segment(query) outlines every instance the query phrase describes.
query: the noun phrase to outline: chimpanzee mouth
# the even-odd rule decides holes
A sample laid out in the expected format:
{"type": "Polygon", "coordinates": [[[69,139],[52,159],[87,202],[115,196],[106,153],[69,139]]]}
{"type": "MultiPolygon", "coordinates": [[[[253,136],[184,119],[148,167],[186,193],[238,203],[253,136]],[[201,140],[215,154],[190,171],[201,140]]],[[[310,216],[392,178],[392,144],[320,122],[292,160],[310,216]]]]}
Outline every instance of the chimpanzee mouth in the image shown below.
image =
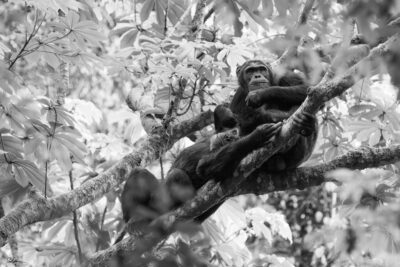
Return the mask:
{"type": "Polygon", "coordinates": [[[266,81],[267,82],[254,82],[249,84],[249,88],[253,90],[269,87],[270,86],[270,82],[266,81]]]}
{"type": "Polygon", "coordinates": [[[250,85],[254,86],[261,85],[268,85],[271,83],[268,81],[264,81],[262,82],[253,82],[248,85],[250,85]]]}

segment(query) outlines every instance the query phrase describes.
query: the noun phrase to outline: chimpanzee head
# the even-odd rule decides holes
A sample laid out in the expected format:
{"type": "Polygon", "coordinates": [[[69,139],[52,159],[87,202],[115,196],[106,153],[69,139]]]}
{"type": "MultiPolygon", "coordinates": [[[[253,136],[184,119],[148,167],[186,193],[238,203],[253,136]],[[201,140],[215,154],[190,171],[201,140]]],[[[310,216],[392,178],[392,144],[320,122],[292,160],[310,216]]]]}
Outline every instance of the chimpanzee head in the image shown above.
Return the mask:
{"type": "Polygon", "coordinates": [[[214,121],[215,131],[218,133],[224,132],[231,129],[235,128],[238,124],[238,123],[235,116],[229,108],[222,105],[219,105],[215,108],[214,113],[214,121]]]}
{"type": "Polygon", "coordinates": [[[250,91],[264,88],[273,85],[273,74],[270,65],[259,60],[248,60],[241,66],[237,68],[236,72],[239,83],[240,86],[250,91]]]}

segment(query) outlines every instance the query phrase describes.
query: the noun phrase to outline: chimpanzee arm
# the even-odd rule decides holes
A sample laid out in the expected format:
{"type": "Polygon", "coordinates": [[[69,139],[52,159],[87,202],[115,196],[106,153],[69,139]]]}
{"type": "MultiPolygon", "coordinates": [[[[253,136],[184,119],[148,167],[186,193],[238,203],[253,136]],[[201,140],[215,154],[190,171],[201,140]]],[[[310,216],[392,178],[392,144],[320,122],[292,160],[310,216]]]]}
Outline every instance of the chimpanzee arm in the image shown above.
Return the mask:
{"type": "Polygon", "coordinates": [[[279,86],[273,86],[263,89],[254,90],[249,92],[245,100],[247,105],[253,107],[258,107],[268,102],[275,101],[284,101],[286,105],[300,105],[304,101],[307,96],[307,91],[308,85],[296,85],[294,86],[285,87],[279,86]]]}
{"type": "Polygon", "coordinates": [[[260,122],[263,123],[280,122],[290,117],[290,116],[294,111],[291,110],[287,111],[283,111],[279,109],[274,109],[272,108],[270,109],[264,106],[263,106],[259,108],[259,110],[260,122]]]}

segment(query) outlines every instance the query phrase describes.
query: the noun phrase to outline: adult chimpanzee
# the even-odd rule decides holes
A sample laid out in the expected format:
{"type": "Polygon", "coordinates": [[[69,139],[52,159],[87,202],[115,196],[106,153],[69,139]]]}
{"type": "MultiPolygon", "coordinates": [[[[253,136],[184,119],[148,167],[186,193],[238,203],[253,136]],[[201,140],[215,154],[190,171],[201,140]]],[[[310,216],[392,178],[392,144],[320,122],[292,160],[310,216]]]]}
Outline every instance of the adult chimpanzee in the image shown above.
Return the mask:
{"type": "MultiPolygon", "coordinates": [[[[158,183],[158,180],[148,170],[138,168],[131,173],[124,187],[121,197],[123,216],[124,221],[127,222],[132,219],[131,223],[141,227],[148,225],[150,221],[168,210],[178,207],[195,195],[196,191],[200,188],[210,179],[225,179],[230,177],[237,166],[243,158],[254,150],[264,145],[280,130],[281,124],[264,124],[257,127],[248,135],[236,140],[234,130],[226,132],[220,132],[233,127],[237,124],[231,111],[223,106],[218,106],[214,112],[214,118],[215,128],[217,132],[216,138],[206,138],[183,150],[177,157],[167,175],[165,186],[158,183]],[[217,153],[223,149],[225,153],[220,153],[218,160],[213,166],[209,166],[208,175],[203,176],[199,176],[196,169],[200,160],[211,153],[217,153]],[[229,142],[232,138],[235,141],[229,142]]],[[[201,222],[209,216],[218,208],[219,203],[194,220],[201,222]]],[[[122,239],[123,233],[117,239],[116,243],[122,239]]]]}
{"type": "MultiPolygon", "coordinates": [[[[237,75],[239,86],[234,96],[230,106],[232,112],[236,114],[239,124],[241,137],[250,134],[258,125],[283,121],[293,114],[294,112],[305,99],[307,95],[307,86],[299,76],[292,72],[285,73],[281,78],[277,78],[270,65],[258,60],[249,60],[237,69],[237,75]]],[[[294,118],[294,122],[299,130],[299,135],[294,136],[280,151],[269,159],[262,168],[268,171],[279,171],[295,168],[308,158],[311,154],[316,141],[318,130],[318,125],[315,115],[303,112],[294,118]]]]}

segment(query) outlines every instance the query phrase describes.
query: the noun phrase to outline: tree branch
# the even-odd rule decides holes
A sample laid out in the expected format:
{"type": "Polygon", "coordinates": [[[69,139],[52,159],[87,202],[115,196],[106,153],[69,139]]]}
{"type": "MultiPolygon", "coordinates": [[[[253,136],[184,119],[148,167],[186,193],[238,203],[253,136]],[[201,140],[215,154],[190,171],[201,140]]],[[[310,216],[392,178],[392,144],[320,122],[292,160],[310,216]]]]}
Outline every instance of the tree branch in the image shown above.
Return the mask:
{"type": "Polygon", "coordinates": [[[183,122],[164,131],[163,130],[150,136],[139,144],[137,150],[125,156],[117,163],[106,171],[77,188],[67,193],[51,198],[46,199],[41,197],[24,201],[6,215],[0,219],[0,246],[4,246],[8,237],[23,227],[39,221],[46,221],[59,218],[81,207],[98,199],[127,179],[129,173],[139,166],[144,166],[156,159],[160,155],[160,151],[170,149],[172,144],[181,138],[195,131],[203,128],[213,122],[212,111],[207,111],[189,120],[183,122]]]}
{"type": "MultiPolygon", "coordinates": [[[[216,183],[212,180],[208,182],[198,191],[196,196],[181,207],[162,216],[153,221],[153,225],[161,226],[168,233],[172,232],[176,223],[183,220],[190,220],[201,214],[211,207],[216,203],[221,203],[229,197],[237,194],[243,190],[243,183],[248,179],[259,182],[272,179],[264,179],[263,175],[271,175],[264,173],[258,173],[261,165],[273,155],[296,134],[295,124],[293,122],[294,113],[284,124],[279,135],[273,143],[268,147],[259,149],[244,159],[234,173],[233,178],[225,182],[230,184],[228,185],[216,183]]],[[[346,75],[339,79],[319,84],[309,89],[309,95],[296,112],[306,112],[315,114],[323,103],[341,94],[355,83],[357,79],[362,79],[366,73],[365,63],[373,61],[388,50],[392,43],[398,40],[397,34],[383,44],[371,50],[369,56],[350,68],[346,75]]],[[[122,252],[126,253],[125,249],[133,250],[140,255],[146,250],[150,249],[168,235],[161,236],[157,233],[152,232],[145,236],[146,246],[135,247],[135,238],[131,236],[124,240],[116,246],[111,247],[105,251],[101,251],[91,256],[90,260],[95,263],[101,262],[118,252],[122,252]]],[[[275,187],[273,183],[267,184],[268,192],[290,188],[304,188],[307,186],[321,184],[324,180],[311,181],[308,177],[304,175],[299,178],[296,176],[290,176],[292,180],[288,179],[284,176],[275,180],[275,187]]],[[[323,177],[321,172],[313,177],[323,177]]],[[[399,159],[397,153],[393,160],[399,159]]],[[[387,164],[387,159],[382,162],[387,164]]],[[[301,175],[301,173],[294,173],[297,175],[301,175]]],[[[302,169],[293,171],[298,172],[302,169]]],[[[354,166],[358,166],[353,162],[354,166]]]]}
{"type": "MultiPolygon", "coordinates": [[[[307,0],[303,7],[301,12],[300,13],[298,20],[295,27],[294,26],[293,32],[299,32],[302,26],[306,24],[309,16],[309,14],[314,4],[315,0],[307,0]]],[[[293,56],[296,52],[298,44],[298,42],[294,42],[293,45],[291,45],[285,50],[277,61],[272,64],[275,65],[282,65],[287,61],[289,57],[293,56]]],[[[301,33],[296,33],[297,37],[299,37],[301,33]]]]}
{"type": "Polygon", "coordinates": [[[294,170],[272,175],[266,171],[260,170],[253,173],[242,185],[240,190],[234,195],[238,195],[252,193],[259,195],[277,191],[282,191],[292,189],[303,189],[312,186],[317,186],[327,181],[325,174],[330,171],[340,168],[346,168],[354,170],[359,169],[373,168],[395,163],[400,160],[400,145],[387,148],[374,148],[366,147],[354,150],[336,158],[330,162],[310,167],[300,167],[294,170]]]}
{"type": "MultiPolygon", "coordinates": [[[[327,181],[325,174],[330,171],[338,168],[359,169],[372,168],[394,163],[400,160],[400,145],[388,148],[361,148],[347,153],[327,163],[321,164],[311,167],[301,167],[294,170],[285,172],[272,174],[262,170],[258,170],[254,172],[240,185],[240,189],[235,192],[232,196],[253,193],[257,195],[292,189],[303,189],[312,186],[317,186],[327,181]]],[[[119,243],[107,249],[92,255],[89,260],[93,263],[102,263],[119,253],[125,256],[133,251],[139,255],[145,251],[151,249],[152,244],[156,244],[165,237],[156,232],[153,232],[146,235],[144,239],[140,239],[133,237],[129,237],[123,240],[119,243]]],[[[192,214],[200,214],[204,211],[204,207],[198,206],[190,207],[194,204],[191,200],[187,206],[188,210],[183,209],[176,213],[176,220],[183,220],[189,217],[196,217],[192,214]]],[[[201,196],[208,203],[215,203],[220,192],[216,191],[210,193],[206,193],[210,189],[214,190],[217,188],[210,183],[201,189],[203,191],[196,196],[201,196]]],[[[169,216],[162,216],[162,219],[167,220],[172,218],[169,216]]]]}

